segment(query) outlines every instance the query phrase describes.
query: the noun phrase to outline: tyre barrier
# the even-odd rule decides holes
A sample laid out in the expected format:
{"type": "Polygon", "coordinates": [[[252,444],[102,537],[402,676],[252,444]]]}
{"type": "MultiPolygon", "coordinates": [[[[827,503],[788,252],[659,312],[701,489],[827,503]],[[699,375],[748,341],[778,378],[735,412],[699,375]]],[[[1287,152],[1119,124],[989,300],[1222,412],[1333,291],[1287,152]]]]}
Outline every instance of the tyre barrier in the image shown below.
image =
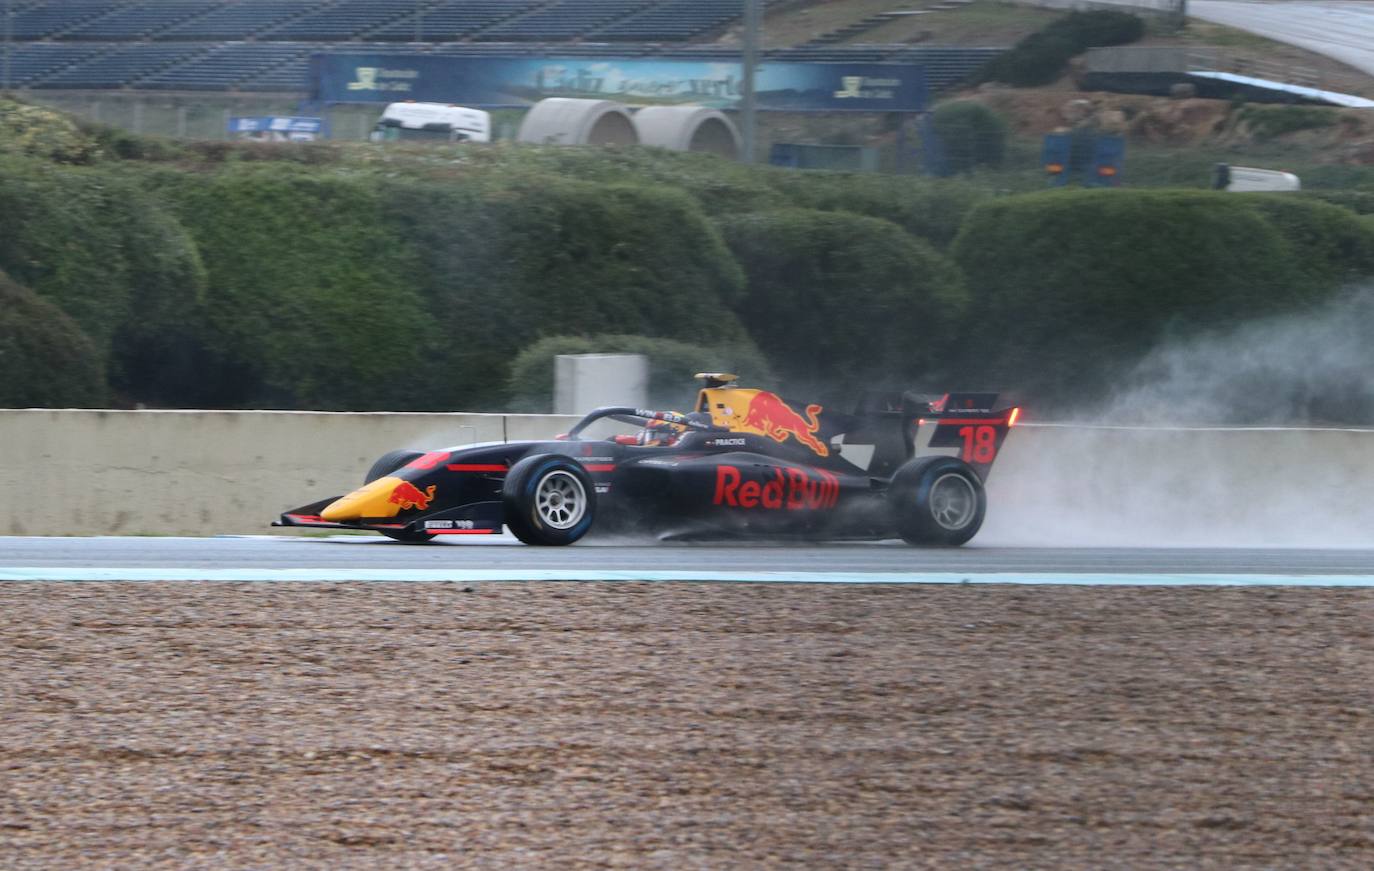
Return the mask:
{"type": "Polygon", "coordinates": [[[667,148],[671,150],[709,153],[732,159],[739,159],[741,143],[738,131],[728,117],[718,110],[693,106],[653,106],[639,109],[632,118],[642,145],[667,148]]]}
{"type": "Polygon", "coordinates": [[[622,146],[639,144],[640,140],[636,126],[627,107],[615,101],[565,98],[549,98],[536,102],[523,119],[517,135],[517,141],[536,144],[563,145],[597,145],[622,146]]]}

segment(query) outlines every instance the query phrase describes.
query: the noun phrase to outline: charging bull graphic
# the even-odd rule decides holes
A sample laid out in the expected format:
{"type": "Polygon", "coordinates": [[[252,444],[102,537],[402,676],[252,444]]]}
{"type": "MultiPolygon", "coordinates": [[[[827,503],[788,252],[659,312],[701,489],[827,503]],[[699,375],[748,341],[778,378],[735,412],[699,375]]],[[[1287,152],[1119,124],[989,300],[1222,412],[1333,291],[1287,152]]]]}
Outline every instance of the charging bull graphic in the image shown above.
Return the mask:
{"type": "Polygon", "coordinates": [[[436,485],[432,484],[422,491],[410,483],[402,481],[391,491],[388,502],[399,505],[401,511],[415,508],[422,510],[427,510],[436,490],[436,485]]]}
{"type": "Polygon", "coordinates": [[[740,421],[732,429],[763,434],[781,443],[792,437],[822,457],[828,456],[828,447],[814,435],[820,428],[818,416],[822,409],[822,405],[812,404],[806,407],[806,419],[801,416],[775,394],[761,390],[752,397],[740,421]]]}

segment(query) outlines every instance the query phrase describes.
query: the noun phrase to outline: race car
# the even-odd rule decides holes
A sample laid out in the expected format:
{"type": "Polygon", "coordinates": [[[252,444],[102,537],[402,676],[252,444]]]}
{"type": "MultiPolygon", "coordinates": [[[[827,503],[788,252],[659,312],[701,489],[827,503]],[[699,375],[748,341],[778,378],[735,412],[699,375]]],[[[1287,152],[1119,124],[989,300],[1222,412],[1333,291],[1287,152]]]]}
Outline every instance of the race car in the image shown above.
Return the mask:
{"type": "Polygon", "coordinates": [[[976,535],[986,512],[985,480],[1020,410],[997,405],[997,393],[865,395],[851,414],[786,400],[771,391],[736,386],[737,375],[702,372],[697,402],[692,413],[606,406],[592,411],[554,440],[492,443],[423,451],[395,450],[376,460],[360,489],[286,511],[273,526],[374,530],[400,542],[422,544],[447,536],[511,533],[527,545],[569,545],[593,530],[646,531],[665,538],[725,538],[742,536],[815,540],[900,539],[915,545],[959,546],[976,535]],[[582,436],[596,423],[608,420],[639,429],[592,440],[582,436]]]}

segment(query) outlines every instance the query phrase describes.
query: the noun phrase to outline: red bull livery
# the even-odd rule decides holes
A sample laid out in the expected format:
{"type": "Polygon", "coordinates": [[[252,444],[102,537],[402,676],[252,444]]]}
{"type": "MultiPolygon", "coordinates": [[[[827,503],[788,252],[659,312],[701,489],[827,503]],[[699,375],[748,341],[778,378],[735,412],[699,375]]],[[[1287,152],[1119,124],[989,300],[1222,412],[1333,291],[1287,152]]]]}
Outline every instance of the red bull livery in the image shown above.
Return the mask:
{"type": "Polygon", "coordinates": [[[984,483],[1020,409],[998,405],[996,393],[954,393],[938,396],[866,394],[852,412],[840,412],[817,403],[797,403],[765,390],[733,386],[734,375],[704,374],[705,383],[690,413],[615,406],[591,411],[564,436],[548,441],[507,442],[425,451],[395,451],[380,458],[353,493],[323,499],[283,513],[274,525],[373,530],[404,543],[428,543],[450,536],[493,534],[508,529],[523,542],[540,545],[572,544],[593,530],[650,532],[661,537],[698,538],[903,539],[916,545],[961,545],[977,534],[986,510],[984,483]],[[638,428],[633,432],[593,440],[582,437],[591,426],[607,420],[638,428]]]}

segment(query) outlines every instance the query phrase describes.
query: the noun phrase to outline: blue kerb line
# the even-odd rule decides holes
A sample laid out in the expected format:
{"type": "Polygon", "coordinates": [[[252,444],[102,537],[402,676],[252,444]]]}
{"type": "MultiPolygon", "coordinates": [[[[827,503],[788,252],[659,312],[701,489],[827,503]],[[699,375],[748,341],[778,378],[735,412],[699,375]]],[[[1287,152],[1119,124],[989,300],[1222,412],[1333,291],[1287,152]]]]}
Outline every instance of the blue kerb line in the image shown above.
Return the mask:
{"type": "Polygon", "coordinates": [[[619,571],[559,569],[467,570],[379,569],[207,569],[48,567],[0,567],[0,581],[206,581],[229,582],[392,582],[655,581],[734,583],[848,584],[995,584],[1105,586],[1269,586],[1374,587],[1374,575],[1210,574],[1074,573],[968,573],[946,572],[910,573],[864,572],[725,572],[633,570],[619,571]]]}

